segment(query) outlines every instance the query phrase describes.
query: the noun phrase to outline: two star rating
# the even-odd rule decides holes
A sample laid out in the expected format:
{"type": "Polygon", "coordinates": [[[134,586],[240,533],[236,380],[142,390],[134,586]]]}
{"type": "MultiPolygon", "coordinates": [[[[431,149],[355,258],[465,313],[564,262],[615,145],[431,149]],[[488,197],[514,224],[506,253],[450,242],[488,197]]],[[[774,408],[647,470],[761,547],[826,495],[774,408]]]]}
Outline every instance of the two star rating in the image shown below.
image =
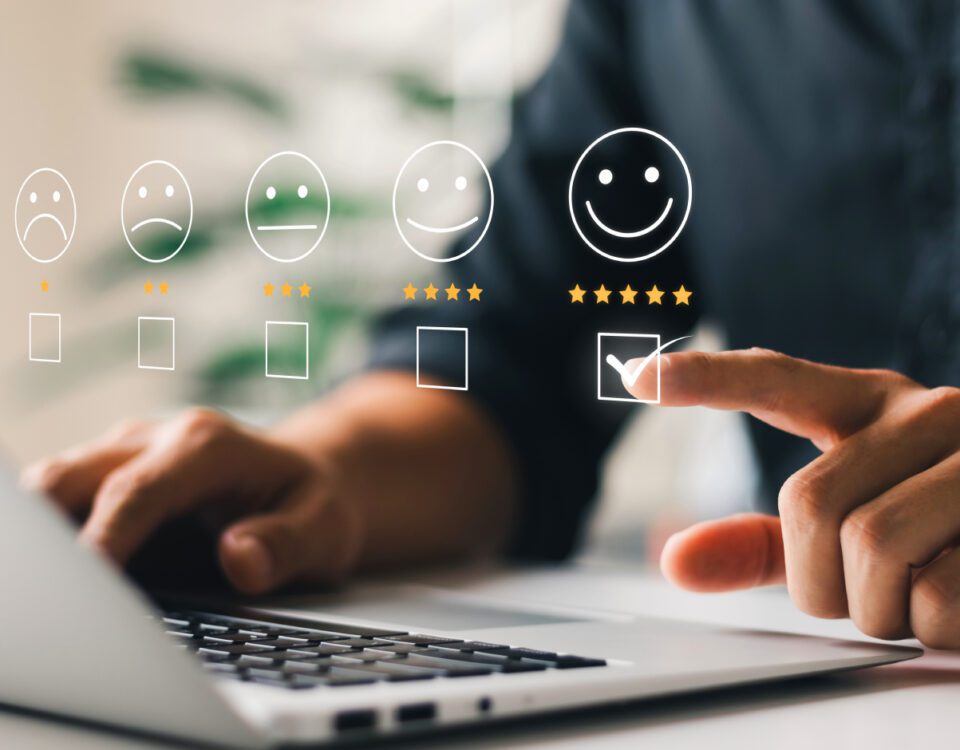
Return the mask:
{"type": "MultiPolygon", "coordinates": [[[[446,294],[446,300],[451,301],[458,301],[461,291],[466,291],[468,297],[468,301],[480,301],[480,297],[484,290],[478,287],[476,283],[466,290],[462,290],[451,283],[450,286],[443,290],[446,294]]],[[[425,300],[439,301],[438,294],[441,290],[431,283],[423,289],[425,300]]],[[[419,289],[414,287],[410,281],[407,286],[402,289],[404,296],[404,300],[416,300],[419,289]]]]}
{"type": "MultiPolygon", "coordinates": [[[[648,299],[647,305],[663,305],[662,298],[667,292],[660,290],[655,283],[650,289],[644,292],[648,299]]],[[[678,290],[671,292],[675,298],[675,305],[684,305],[689,306],[693,292],[685,289],[683,284],[678,290]]],[[[636,298],[640,292],[631,288],[629,284],[618,292],[621,298],[621,304],[636,304],[636,298]]],[[[567,290],[572,304],[585,304],[585,296],[588,292],[577,284],[573,289],[567,290]]],[[[609,304],[612,291],[602,285],[591,293],[595,296],[595,304],[609,304]]]]}
{"type": "Polygon", "coordinates": [[[167,295],[170,289],[168,282],[162,282],[156,285],[150,281],[146,281],[143,286],[143,290],[146,295],[152,295],[155,289],[159,292],[160,295],[167,295]]]}
{"type": "Polygon", "coordinates": [[[310,298],[312,289],[310,285],[305,282],[298,287],[294,287],[288,283],[285,283],[279,287],[275,286],[269,282],[262,286],[264,297],[274,297],[278,287],[280,291],[280,296],[289,298],[293,296],[293,291],[296,289],[299,293],[299,298],[310,298]]]}

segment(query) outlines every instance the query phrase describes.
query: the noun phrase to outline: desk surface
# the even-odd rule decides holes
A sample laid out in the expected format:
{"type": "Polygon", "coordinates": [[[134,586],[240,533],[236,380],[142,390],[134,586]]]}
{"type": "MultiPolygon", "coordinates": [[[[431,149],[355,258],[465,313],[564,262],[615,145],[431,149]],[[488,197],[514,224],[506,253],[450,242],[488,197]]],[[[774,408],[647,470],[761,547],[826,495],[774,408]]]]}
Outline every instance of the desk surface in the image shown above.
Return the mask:
{"type": "MultiPolygon", "coordinates": [[[[812,749],[818,746],[901,750],[905,747],[939,747],[955,741],[957,707],[960,703],[960,654],[929,652],[915,661],[840,675],[677,698],[566,715],[467,732],[445,734],[442,744],[455,748],[581,748],[665,747],[719,750],[768,747],[812,749]]],[[[798,613],[779,588],[725,595],[695,596],[673,590],[653,574],[596,564],[582,564],[563,571],[562,589],[576,605],[739,626],[758,627],[834,637],[860,637],[848,622],[818,621],[798,613]]],[[[0,746],[30,750],[113,748],[156,750],[176,746],[123,736],[11,711],[0,711],[0,746]]],[[[530,587],[519,585],[517,576],[492,575],[466,584],[471,591],[511,599],[522,590],[529,604],[530,587]]],[[[543,577],[545,590],[558,591],[557,572],[531,571],[522,574],[525,579],[543,577]]],[[[462,584],[461,574],[431,577],[430,582],[462,584]]],[[[432,743],[392,742],[391,747],[436,746],[432,743]]]]}

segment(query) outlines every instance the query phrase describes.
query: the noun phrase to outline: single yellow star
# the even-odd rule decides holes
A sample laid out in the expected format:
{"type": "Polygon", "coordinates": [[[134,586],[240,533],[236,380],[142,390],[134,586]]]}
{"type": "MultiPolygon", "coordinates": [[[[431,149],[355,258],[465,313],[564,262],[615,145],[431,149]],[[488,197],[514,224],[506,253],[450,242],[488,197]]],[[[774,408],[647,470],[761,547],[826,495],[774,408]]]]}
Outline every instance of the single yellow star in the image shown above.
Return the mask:
{"type": "Polygon", "coordinates": [[[49,291],[49,283],[47,280],[43,280],[40,284],[41,291],[45,293],[49,291]]]}
{"type": "Polygon", "coordinates": [[[404,292],[404,300],[415,300],[418,289],[412,285],[412,282],[408,282],[408,285],[401,290],[404,292]]]}
{"type": "Polygon", "coordinates": [[[144,283],[143,287],[145,294],[149,295],[153,293],[154,285],[149,281],[144,283]]]}
{"type": "Polygon", "coordinates": [[[648,296],[648,304],[652,305],[653,304],[662,305],[662,296],[665,293],[657,288],[655,283],[653,287],[644,293],[648,296]]]}
{"type": "Polygon", "coordinates": [[[583,303],[586,290],[582,289],[579,284],[576,284],[574,288],[567,291],[571,297],[571,303],[583,303]]]}
{"type": "Polygon", "coordinates": [[[301,298],[309,298],[311,293],[311,288],[305,281],[298,289],[301,298]]]}
{"type": "Polygon", "coordinates": [[[685,289],[684,285],[681,284],[679,290],[672,292],[676,299],[676,305],[685,305],[689,306],[689,300],[692,295],[692,292],[685,289]]]}
{"type": "Polygon", "coordinates": [[[469,301],[479,301],[482,293],[483,289],[479,288],[475,282],[467,291],[469,297],[469,301]]]}
{"type": "Polygon", "coordinates": [[[438,288],[434,286],[431,281],[429,286],[424,288],[425,296],[427,300],[437,300],[437,294],[439,290],[438,288]]]}
{"type": "Polygon", "coordinates": [[[273,297],[275,289],[274,285],[268,282],[262,286],[263,290],[264,296],[269,297],[273,297]]]}
{"type": "Polygon", "coordinates": [[[169,288],[169,284],[166,282],[161,282],[158,286],[159,291],[161,295],[167,295],[169,288]]]}
{"type": "Polygon", "coordinates": [[[459,294],[461,290],[458,288],[451,282],[450,286],[445,289],[447,296],[447,300],[459,300],[459,294]]]}
{"type": "Polygon", "coordinates": [[[622,298],[622,304],[635,304],[635,299],[638,292],[632,289],[629,283],[624,289],[619,292],[622,298]]]}
{"type": "Polygon", "coordinates": [[[281,287],[281,292],[283,297],[291,297],[292,295],[293,287],[288,283],[284,283],[281,287]]]}
{"type": "Polygon", "coordinates": [[[609,297],[611,293],[609,289],[608,291],[602,283],[601,286],[593,292],[596,296],[597,304],[609,304],[609,297]]]}

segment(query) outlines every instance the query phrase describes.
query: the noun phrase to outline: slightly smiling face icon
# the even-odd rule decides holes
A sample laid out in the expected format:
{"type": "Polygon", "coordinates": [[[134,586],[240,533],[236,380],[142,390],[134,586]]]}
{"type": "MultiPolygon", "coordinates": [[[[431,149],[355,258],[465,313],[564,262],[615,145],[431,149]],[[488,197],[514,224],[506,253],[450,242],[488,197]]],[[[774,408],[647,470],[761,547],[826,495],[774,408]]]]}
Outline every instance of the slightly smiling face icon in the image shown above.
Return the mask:
{"type": "Polygon", "coordinates": [[[245,202],[245,212],[248,229],[254,243],[265,256],[277,262],[290,263],[304,259],[312,253],[323,239],[330,217],[330,198],[327,182],[321,170],[313,160],[300,152],[286,151],[272,155],[257,168],[248,186],[245,202]]]}
{"type": "Polygon", "coordinates": [[[23,182],[18,193],[15,206],[15,227],[19,243],[26,254],[35,261],[41,263],[50,263],[57,260],[65,253],[72,241],[75,232],[77,216],[75,196],[69,183],[59,171],[49,168],[42,168],[34,171],[23,182]]]}
{"type": "Polygon", "coordinates": [[[677,148],[660,134],[641,128],[624,128],[602,135],[584,151],[575,165],[570,181],[568,197],[570,214],[577,232],[588,246],[603,257],[620,262],[635,262],[654,257],[668,248],[680,234],[689,216],[692,199],[692,181],[686,162],[677,148]]]}
{"type": "Polygon", "coordinates": [[[492,220],[494,200],[492,180],[485,164],[471,148],[454,141],[436,141],[421,147],[408,158],[401,168],[394,187],[393,208],[395,224],[404,243],[421,258],[436,262],[451,262],[467,256],[482,240],[492,220]],[[463,245],[457,245],[457,253],[448,257],[441,255],[455,240],[464,240],[463,245]],[[475,208],[476,202],[467,198],[478,194],[486,208],[479,214],[475,208]]]}
{"type": "Polygon", "coordinates": [[[176,256],[186,243],[192,226],[193,214],[193,202],[189,186],[182,172],[176,166],[166,161],[156,160],[147,162],[136,169],[126,184],[121,203],[121,221],[125,238],[132,251],[143,260],[152,263],[162,263],[176,256]]]}

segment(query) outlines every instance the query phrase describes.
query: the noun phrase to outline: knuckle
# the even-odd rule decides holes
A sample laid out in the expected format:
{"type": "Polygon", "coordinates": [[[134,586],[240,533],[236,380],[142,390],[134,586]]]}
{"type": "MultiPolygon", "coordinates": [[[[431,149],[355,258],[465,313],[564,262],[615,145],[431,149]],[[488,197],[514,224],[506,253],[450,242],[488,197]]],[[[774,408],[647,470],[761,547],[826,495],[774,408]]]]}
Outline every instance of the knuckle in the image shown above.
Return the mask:
{"type": "Polygon", "coordinates": [[[891,533],[891,515],[882,511],[875,510],[869,506],[862,506],[851,512],[840,524],[840,535],[841,545],[845,554],[855,553],[859,556],[874,557],[879,556],[884,548],[888,544],[891,533]]]}
{"type": "Polygon", "coordinates": [[[924,402],[923,411],[929,414],[960,416],[960,388],[945,386],[941,386],[927,391],[924,395],[924,402]]]}
{"type": "Polygon", "coordinates": [[[801,471],[788,478],[781,488],[778,498],[778,506],[781,517],[790,524],[808,525],[822,521],[829,512],[829,494],[826,487],[827,482],[820,476],[807,471],[801,471]]]}
{"type": "Polygon", "coordinates": [[[110,473],[101,485],[100,496],[102,500],[115,508],[124,508],[133,504],[141,497],[149,481],[146,473],[139,469],[122,468],[110,473]]]}
{"type": "Polygon", "coordinates": [[[914,582],[910,596],[910,614],[912,630],[918,639],[930,648],[943,649],[957,648],[960,644],[960,630],[951,615],[956,611],[958,591],[937,578],[927,575],[921,575],[914,582]]]}
{"type": "Polygon", "coordinates": [[[133,419],[127,419],[119,422],[112,427],[108,433],[107,438],[109,442],[122,442],[128,440],[133,437],[142,432],[146,425],[145,421],[133,419]]]}
{"type": "Polygon", "coordinates": [[[229,423],[224,416],[213,410],[198,407],[187,410],[174,421],[174,431],[180,440],[185,440],[194,445],[203,446],[211,444],[217,441],[227,432],[229,423]]]}

